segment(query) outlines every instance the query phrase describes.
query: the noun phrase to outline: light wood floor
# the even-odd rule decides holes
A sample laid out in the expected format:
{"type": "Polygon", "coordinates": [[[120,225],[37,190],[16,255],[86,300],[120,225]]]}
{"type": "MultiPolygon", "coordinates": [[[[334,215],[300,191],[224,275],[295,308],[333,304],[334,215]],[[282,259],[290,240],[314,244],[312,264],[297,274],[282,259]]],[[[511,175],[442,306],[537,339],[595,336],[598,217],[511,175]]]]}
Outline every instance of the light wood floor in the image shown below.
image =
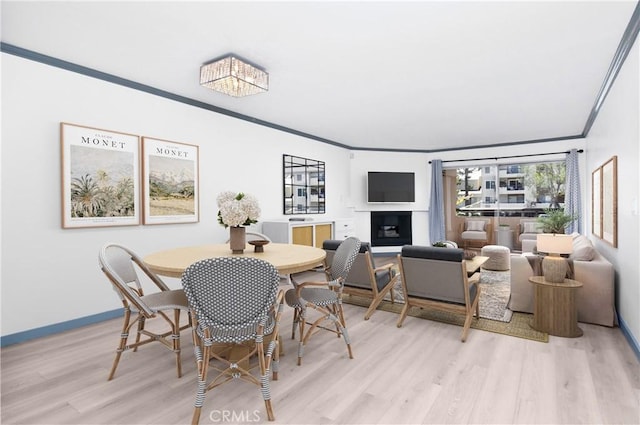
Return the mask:
{"type": "MultiPolygon", "coordinates": [[[[346,305],[347,321],[352,339],[355,359],[348,359],[343,341],[326,332],[314,336],[308,346],[302,367],[296,366],[296,343],[290,339],[291,311],[286,312],[282,324],[285,353],[280,362],[280,380],[273,382],[271,391],[277,424],[405,424],[464,423],[483,424],[516,423],[522,424],[591,423],[636,424],[640,422],[640,365],[620,330],[583,324],[584,337],[573,339],[550,337],[549,343],[542,343],[471,329],[466,343],[460,342],[460,327],[408,317],[402,329],[395,326],[397,314],[379,311],[368,321],[363,320],[364,308],[346,305]]],[[[113,382],[106,381],[120,330],[119,319],[1,349],[2,424],[181,424],[190,422],[196,387],[196,371],[190,333],[183,332],[183,378],[176,379],[173,354],[159,344],[144,345],[137,353],[125,352],[113,382]]],[[[227,423],[235,421],[266,422],[266,416],[261,396],[256,386],[238,380],[208,394],[203,408],[201,423],[227,423]]]]}

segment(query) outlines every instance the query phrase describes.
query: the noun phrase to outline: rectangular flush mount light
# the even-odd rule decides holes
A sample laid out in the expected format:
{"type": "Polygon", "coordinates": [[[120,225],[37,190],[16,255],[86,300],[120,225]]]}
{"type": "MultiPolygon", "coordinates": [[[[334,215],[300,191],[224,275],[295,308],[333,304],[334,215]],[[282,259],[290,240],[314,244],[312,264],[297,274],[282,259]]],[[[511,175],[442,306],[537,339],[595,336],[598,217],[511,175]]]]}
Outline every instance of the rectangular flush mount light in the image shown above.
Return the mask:
{"type": "Polygon", "coordinates": [[[268,91],[268,73],[261,69],[241,59],[234,55],[228,55],[224,57],[202,65],[200,71],[200,85],[234,97],[241,97],[260,93],[268,91]]]}

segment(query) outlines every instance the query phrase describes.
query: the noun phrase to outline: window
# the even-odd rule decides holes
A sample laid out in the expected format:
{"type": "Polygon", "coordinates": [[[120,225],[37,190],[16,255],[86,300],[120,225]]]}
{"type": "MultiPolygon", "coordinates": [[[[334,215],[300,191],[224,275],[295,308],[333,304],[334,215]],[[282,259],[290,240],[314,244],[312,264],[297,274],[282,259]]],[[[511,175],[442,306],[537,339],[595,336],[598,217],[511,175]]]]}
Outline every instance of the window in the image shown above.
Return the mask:
{"type": "MultiPolygon", "coordinates": [[[[455,196],[445,191],[445,203],[451,205],[448,221],[452,222],[454,216],[477,216],[500,217],[500,224],[503,224],[502,217],[513,217],[513,221],[520,217],[535,217],[543,213],[548,208],[560,208],[564,204],[565,170],[565,164],[563,160],[558,162],[547,162],[468,167],[455,169],[445,169],[445,176],[451,179],[455,177],[456,187],[455,196]]],[[[510,220],[504,220],[507,225],[510,220]]],[[[509,225],[517,226],[515,222],[509,225]]]]}

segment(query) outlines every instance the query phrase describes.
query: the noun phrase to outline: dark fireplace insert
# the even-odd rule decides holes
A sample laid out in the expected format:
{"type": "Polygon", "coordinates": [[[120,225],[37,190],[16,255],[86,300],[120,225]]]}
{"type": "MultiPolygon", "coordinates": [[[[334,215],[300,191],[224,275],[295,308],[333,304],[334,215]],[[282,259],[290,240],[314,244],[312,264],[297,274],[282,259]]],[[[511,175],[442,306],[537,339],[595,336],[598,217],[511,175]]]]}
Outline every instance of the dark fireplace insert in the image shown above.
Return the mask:
{"type": "Polygon", "coordinates": [[[372,246],[399,246],[412,244],[412,238],[411,211],[376,211],[371,213],[371,242],[372,246]]]}

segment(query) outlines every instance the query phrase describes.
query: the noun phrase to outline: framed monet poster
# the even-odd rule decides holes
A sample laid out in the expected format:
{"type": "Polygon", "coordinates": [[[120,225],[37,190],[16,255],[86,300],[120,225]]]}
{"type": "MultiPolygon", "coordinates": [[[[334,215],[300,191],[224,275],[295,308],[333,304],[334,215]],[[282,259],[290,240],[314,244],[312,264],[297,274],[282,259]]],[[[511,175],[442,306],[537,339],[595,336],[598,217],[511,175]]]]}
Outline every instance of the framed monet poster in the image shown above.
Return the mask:
{"type": "Polygon", "coordinates": [[[139,166],[140,138],[136,135],[66,123],[60,123],[62,187],[62,228],[75,228],[136,225],[140,224],[141,209],[140,204],[140,171],[139,166]]]}
{"type": "Polygon", "coordinates": [[[199,150],[198,146],[147,137],[142,137],[142,148],[144,224],[157,224],[190,223],[199,222],[199,150]]]}

